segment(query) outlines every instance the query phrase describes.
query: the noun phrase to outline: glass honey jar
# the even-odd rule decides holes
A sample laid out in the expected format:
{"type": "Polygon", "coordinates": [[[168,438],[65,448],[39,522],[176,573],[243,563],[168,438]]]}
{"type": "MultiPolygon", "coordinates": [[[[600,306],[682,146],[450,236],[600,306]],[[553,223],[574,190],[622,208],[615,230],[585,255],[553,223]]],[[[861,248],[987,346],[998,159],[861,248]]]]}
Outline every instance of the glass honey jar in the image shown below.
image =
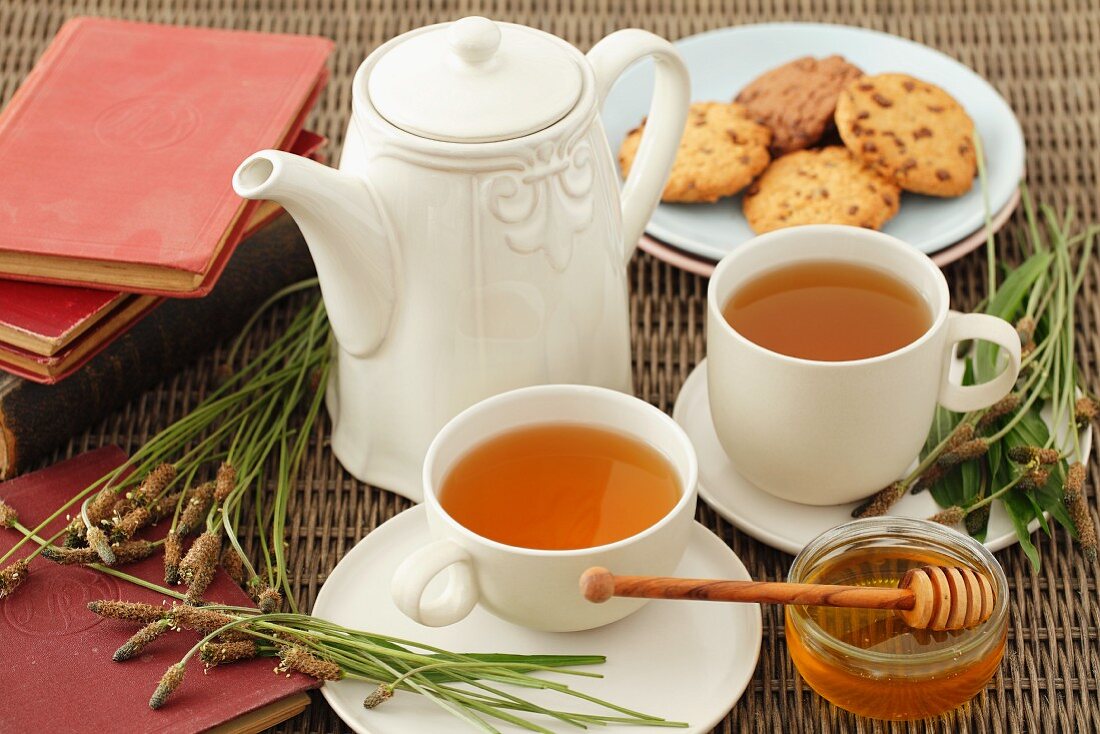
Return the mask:
{"type": "Polygon", "coordinates": [[[797,556],[788,575],[789,582],[894,587],[908,569],[924,566],[967,566],[987,576],[997,595],[991,617],[973,628],[949,632],[910,629],[896,611],[833,608],[793,605],[786,607],[785,631],[790,655],[801,676],[815,691],[837,706],[857,714],[877,719],[910,720],[940,715],[967,702],[983,689],[999,668],[1006,642],[1008,589],[1003,569],[984,545],[952,529],[928,521],[894,517],[880,517],[849,522],[815,537],[797,556]]]}

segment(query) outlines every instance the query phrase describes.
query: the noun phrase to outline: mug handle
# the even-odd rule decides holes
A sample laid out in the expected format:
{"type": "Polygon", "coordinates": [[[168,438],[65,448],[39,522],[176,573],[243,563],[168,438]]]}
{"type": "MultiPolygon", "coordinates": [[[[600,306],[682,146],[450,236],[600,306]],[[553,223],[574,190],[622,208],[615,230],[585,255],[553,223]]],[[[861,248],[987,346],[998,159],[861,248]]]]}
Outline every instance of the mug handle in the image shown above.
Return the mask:
{"type": "Polygon", "coordinates": [[[638,29],[625,29],[610,34],[594,46],[586,56],[595,73],[597,99],[601,106],[616,79],[633,63],[646,56],[653,56],[655,63],[655,85],[645,129],[636,158],[621,192],[625,263],[629,261],[663,190],[682,137],[690,101],[690,80],[687,69],[679,53],[671,43],[651,33],[638,29]]]}
{"type": "Polygon", "coordinates": [[[966,412],[981,409],[992,405],[1007,395],[1017,380],[1021,364],[1021,345],[1018,333],[1009,323],[992,315],[971,313],[967,314],[950,313],[947,322],[947,357],[949,361],[955,344],[961,341],[977,339],[997,344],[1008,355],[1009,363],[1004,370],[993,379],[978,385],[956,385],[949,380],[949,370],[945,367],[941,383],[939,401],[943,407],[956,412],[966,412]]]}
{"type": "Polygon", "coordinates": [[[425,626],[440,627],[455,623],[466,617],[478,602],[479,594],[472,570],[472,561],[468,553],[458,545],[447,539],[441,539],[421,548],[404,560],[396,570],[391,582],[391,595],[398,609],[411,619],[425,626]],[[449,572],[447,584],[441,596],[428,602],[424,601],[422,597],[428,585],[437,575],[445,570],[449,572]]]}

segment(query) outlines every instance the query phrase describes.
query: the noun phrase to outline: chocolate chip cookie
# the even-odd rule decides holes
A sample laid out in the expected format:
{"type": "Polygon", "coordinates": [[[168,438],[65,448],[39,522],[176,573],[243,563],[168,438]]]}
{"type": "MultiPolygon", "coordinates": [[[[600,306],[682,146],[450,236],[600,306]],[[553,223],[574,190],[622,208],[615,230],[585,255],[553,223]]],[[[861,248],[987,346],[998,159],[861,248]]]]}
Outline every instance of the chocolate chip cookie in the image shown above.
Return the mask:
{"type": "Polygon", "coordinates": [[[901,191],[895,183],[862,162],[843,146],[832,146],[827,148],[797,151],[775,160],[758,180],[752,184],[743,198],[743,212],[753,230],[760,233],[791,226],[807,224],[843,224],[878,229],[898,212],[901,191]]]}
{"type": "Polygon", "coordinates": [[[905,74],[882,74],[862,78],[850,83],[840,95],[836,112],[837,128],[846,147],[862,160],[893,179],[905,190],[933,196],[952,197],[966,193],[971,187],[977,168],[973,122],[963,107],[943,89],[905,74]]]}
{"type": "MultiPolygon", "coordinates": [[[[741,105],[715,102],[692,103],[683,136],[661,201],[687,203],[714,202],[721,198],[736,194],[751,182],[769,163],[768,145],[772,134],[767,128],[751,120],[741,105]]],[[[619,158],[624,177],[628,174],[636,156],[644,128],[644,123],[626,136],[620,149],[619,158]]]]}
{"type": "Polygon", "coordinates": [[[853,80],[862,76],[862,71],[837,54],[822,59],[806,56],[775,68],[759,76],[737,95],[735,102],[743,104],[752,118],[768,127],[772,131],[771,154],[776,156],[813,146],[832,125],[839,93],[853,80]]]}

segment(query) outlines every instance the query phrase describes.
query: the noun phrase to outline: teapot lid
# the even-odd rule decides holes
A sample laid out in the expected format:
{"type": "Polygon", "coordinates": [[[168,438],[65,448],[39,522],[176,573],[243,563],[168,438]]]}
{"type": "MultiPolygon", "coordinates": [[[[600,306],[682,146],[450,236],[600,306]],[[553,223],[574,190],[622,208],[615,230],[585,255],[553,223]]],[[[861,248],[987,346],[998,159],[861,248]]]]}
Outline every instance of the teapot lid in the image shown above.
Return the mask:
{"type": "Polygon", "coordinates": [[[429,27],[392,46],[377,62],[368,79],[368,93],[374,108],[390,123],[414,135],[446,142],[479,143],[499,141],[524,136],[551,126],[573,109],[582,91],[583,77],[579,64],[560,39],[537,30],[473,16],[450,23],[429,27]]]}

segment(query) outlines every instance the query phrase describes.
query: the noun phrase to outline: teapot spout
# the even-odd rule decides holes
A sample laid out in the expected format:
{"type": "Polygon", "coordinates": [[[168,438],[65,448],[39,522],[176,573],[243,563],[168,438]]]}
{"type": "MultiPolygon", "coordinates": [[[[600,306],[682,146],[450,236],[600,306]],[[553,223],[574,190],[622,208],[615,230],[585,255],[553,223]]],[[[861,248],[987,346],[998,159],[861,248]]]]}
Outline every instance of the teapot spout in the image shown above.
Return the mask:
{"type": "Polygon", "coordinates": [[[299,225],[314,260],[328,316],[340,347],[354,356],[366,358],[380,346],[388,332],[395,308],[396,294],[396,246],[380,202],[368,181],[308,159],[281,151],[265,150],[252,155],[241,164],[233,176],[233,186],[238,195],[248,199],[264,199],[276,202],[286,209],[299,225]]]}

